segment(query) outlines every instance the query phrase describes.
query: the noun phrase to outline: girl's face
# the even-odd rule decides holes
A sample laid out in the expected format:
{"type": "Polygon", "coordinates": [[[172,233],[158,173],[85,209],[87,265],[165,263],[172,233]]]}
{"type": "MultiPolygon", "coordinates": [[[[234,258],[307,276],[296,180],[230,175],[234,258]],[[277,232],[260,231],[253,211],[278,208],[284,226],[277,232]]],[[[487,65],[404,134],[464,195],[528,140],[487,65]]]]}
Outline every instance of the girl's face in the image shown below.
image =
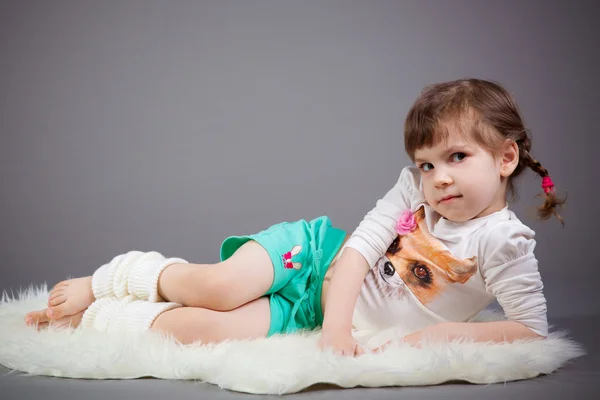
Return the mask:
{"type": "MultiPolygon", "coordinates": [[[[471,141],[467,142],[454,128],[448,127],[448,138],[431,147],[418,149],[415,153],[415,162],[421,172],[424,195],[429,205],[437,212],[447,219],[456,222],[461,222],[485,216],[498,211],[505,207],[506,203],[505,195],[507,178],[514,169],[507,168],[507,161],[506,154],[497,158],[471,141]]],[[[518,163],[518,148],[516,152],[516,160],[518,163]]]]}

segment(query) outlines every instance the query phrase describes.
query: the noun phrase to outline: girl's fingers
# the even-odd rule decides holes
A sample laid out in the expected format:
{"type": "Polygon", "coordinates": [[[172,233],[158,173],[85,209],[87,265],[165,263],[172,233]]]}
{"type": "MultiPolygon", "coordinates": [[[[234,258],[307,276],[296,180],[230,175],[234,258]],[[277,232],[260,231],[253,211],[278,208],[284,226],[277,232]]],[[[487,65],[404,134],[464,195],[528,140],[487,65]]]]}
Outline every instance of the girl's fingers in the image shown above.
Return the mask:
{"type": "Polygon", "coordinates": [[[360,356],[364,354],[365,354],[365,350],[361,346],[357,344],[355,348],[354,355],[356,356],[360,356]]]}
{"type": "Polygon", "coordinates": [[[392,340],[390,340],[382,345],[370,351],[373,353],[381,353],[387,349],[390,345],[392,342],[392,340]]]}

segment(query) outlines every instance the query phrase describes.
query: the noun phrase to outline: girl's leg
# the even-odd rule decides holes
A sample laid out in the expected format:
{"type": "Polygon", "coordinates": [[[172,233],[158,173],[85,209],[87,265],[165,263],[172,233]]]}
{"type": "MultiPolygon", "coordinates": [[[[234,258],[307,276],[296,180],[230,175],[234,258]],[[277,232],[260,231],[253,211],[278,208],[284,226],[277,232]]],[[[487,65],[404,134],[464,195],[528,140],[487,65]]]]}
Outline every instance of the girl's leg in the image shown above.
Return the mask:
{"type": "MultiPolygon", "coordinates": [[[[201,307],[219,311],[229,311],[264,295],[271,285],[274,277],[273,266],[267,251],[260,245],[252,240],[243,245],[226,261],[215,264],[174,264],[169,266],[161,273],[157,288],[160,295],[165,301],[178,303],[186,306],[201,307]]],[[[59,282],[49,294],[48,309],[44,310],[46,317],[39,311],[28,313],[24,318],[28,325],[71,316],[83,311],[95,300],[91,285],[92,276],[59,282]]]]}
{"type": "Polygon", "coordinates": [[[167,267],[159,277],[158,288],[159,295],[166,301],[178,303],[190,307],[199,307],[219,311],[226,311],[233,310],[264,295],[271,286],[274,278],[273,264],[268,253],[261,245],[254,241],[249,241],[243,245],[228,259],[220,263],[207,265],[199,264],[174,264],[167,267]]]}
{"type": "MultiPolygon", "coordinates": [[[[270,305],[268,297],[261,297],[234,310],[222,312],[208,309],[191,307],[180,307],[165,311],[159,314],[149,328],[153,331],[170,335],[183,344],[188,344],[198,341],[205,343],[214,343],[229,339],[249,339],[266,337],[270,327],[270,305]]],[[[103,319],[111,322],[106,326],[114,326],[119,325],[123,329],[143,330],[142,326],[148,315],[137,314],[130,309],[108,304],[107,308],[100,307],[99,312],[104,313],[103,319]],[[130,326],[127,321],[131,322],[130,326]]],[[[46,328],[50,325],[75,328],[80,325],[84,312],[54,320],[47,320],[44,310],[33,313],[38,313],[40,318],[36,320],[34,324],[38,330],[46,328]]],[[[134,305],[135,302],[150,305],[154,308],[166,303],[148,303],[144,301],[138,300],[128,306],[134,305]]],[[[124,302],[126,299],[113,299],[117,302],[124,302]]],[[[127,307],[124,303],[120,305],[127,307]]]]}
{"type": "Polygon", "coordinates": [[[270,307],[268,297],[262,297],[230,311],[222,312],[203,308],[189,307],[182,307],[163,312],[154,321],[151,330],[171,335],[183,344],[189,344],[199,340],[205,343],[222,341],[228,339],[246,339],[267,337],[270,325],[270,307]]]}

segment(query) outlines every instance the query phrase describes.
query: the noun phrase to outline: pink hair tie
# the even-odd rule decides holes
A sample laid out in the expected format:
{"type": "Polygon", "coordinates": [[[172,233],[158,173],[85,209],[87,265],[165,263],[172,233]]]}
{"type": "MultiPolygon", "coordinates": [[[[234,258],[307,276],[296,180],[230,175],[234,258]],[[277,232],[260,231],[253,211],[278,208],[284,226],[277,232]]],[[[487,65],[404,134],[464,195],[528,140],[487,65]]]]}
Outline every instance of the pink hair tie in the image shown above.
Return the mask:
{"type": "Polygon", "coordinates": [[[546,194],[552,191],[553,193],[554,189],[554,185],[550,177],[548,176],[544,176],[542,182],[542,187],[544,191],[546,194]]]}

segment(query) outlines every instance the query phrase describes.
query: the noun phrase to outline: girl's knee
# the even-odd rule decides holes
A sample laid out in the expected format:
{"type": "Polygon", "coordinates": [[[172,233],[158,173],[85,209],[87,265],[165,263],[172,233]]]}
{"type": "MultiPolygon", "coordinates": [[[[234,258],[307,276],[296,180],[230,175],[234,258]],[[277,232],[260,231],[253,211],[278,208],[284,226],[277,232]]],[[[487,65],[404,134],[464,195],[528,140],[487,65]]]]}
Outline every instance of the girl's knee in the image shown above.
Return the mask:
{"type": "Polygon", "coordinates": [[[228,311],[240,305],[234,303],[235,295],[233,292],[236,288],[231,284],[236,281],[229,275],[230,271],[221,263],[220,263],[201,268],[194,270],[186,283],[190,286],[185,304],[186,306],[203,307],[218,311],[228,311]]]}
{"type": "Polygon", "coordinates": [[[210,327],[208,320],[208,310],[204,310],[199,308],[194,309],[193,318],[190,318],[189,307],[181,307],[175,309],[169,310],[162,313],[157,317],[151,325],[150,331],[156,332],[175,339],[182,344],[189,344],[202,339],[202,336],[208,333],[207,331],[210,327]]]}
{"type": "Polygon", "coordinates": [[[175,309],[171,309],[161,313],[155,318],[150,327],[150,330],[160,332],[167,332],[172,330],[174,324],[176,323],[180,308],[175,309]]]}
{"type": "Polygon", "coordinates": [[[265,294],[272,284],[274,276],[273,264],[267,251],[258,242],[250,241],[243,245],[228,259],[219,263],[192,268],[189,273],[181,277],[180,287],[185,288],[182,303],[187,306],[208,308],[217,311],[230,311],[265,294]]]}

